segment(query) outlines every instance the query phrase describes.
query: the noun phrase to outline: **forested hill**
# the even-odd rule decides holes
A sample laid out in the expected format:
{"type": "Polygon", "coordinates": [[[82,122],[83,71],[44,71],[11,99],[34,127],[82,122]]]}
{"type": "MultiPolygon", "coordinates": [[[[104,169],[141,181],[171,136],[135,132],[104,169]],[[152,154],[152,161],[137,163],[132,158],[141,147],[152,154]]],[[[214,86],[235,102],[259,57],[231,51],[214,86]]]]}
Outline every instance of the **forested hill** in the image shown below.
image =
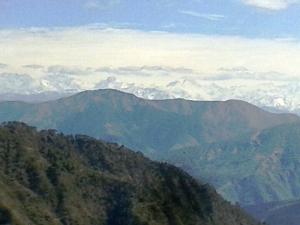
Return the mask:
{"type": "Polygon", "coordinates": [[[86,136],[65,136],[53,130],[39,131],[22,123],[5,123],[0,128],[0,225],[7,225],[163,225],[253,225],[257,224],[237,207],[232,206],[224,200],[209,186],[198,182],[181,170],[168,164],[154,162],[146,158],[140,153],[135,153],[122,146],[102,142],[86,136]]]}

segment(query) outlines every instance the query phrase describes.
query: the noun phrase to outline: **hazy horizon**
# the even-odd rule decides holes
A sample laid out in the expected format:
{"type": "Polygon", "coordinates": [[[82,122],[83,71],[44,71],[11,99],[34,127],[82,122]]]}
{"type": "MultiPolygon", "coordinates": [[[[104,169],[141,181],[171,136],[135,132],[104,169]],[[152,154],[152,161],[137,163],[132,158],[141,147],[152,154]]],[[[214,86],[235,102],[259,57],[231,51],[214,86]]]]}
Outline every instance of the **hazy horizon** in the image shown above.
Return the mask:
{"type": "Polygon", "coordinates": [[[300,110],[300,43],[298,11],[300,7],[299,0],[229,0],[225,1],[215,0],[211,1],[197,0],[182,1],[178,0],[141,1],[119,0],[77,0],[73,1],[1,0],[0,31],[0,70],[1,94],[34,94],[51,91],[62,93],[102,88],[112,88],[129,92],[147,98],[185,98],[197,100],[216,100],[239,99],[264,107],[271,107],[294,112],[300,110]]]}

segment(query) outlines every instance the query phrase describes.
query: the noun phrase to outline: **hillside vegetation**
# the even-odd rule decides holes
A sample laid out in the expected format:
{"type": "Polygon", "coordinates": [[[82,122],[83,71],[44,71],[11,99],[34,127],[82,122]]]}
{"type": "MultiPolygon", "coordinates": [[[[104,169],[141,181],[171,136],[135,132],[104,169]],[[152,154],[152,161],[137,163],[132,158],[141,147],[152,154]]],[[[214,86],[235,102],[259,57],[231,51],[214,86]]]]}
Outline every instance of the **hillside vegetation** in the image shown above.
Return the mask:
{"type": "Polygon", "coordinates": [[[207,102],[189,101],[181,99],[153,101],[138,98],[133,95],[111,90],[99,90],[97,91],[88,91],[69,97],[54,101],[38,104],[27,104],[19,102],[6,102],[0,103],[0,121],[22,121],[42,129],[53,128],[68,134],[82,133],[97,138],[123,144],[135,150],[139,150],[152,159],[166,161],[184,169],[195,177],[206,182],[212,183],[226,199],[244,205],[300,198],[300,181],[299,170],[300,155],[296,153],[299,140],[300,121],[299,117],[289,114],[272,114],[245,102],[233,100],[222,102],[207,102]]]}
{"type": "Polygon", "coordinates": [[[6,123],[0,127],[0,225],[7,225],[163,225],[253,225],[257,224],[237,207],[232,206],[224,200],[209,186],[198,182],[181,170],[173,166],[163,163],[157,163],[149,160],[140,153],[135,153],[122,146],[101,142],[89,137],[80,135],[72,136],[66,136],[57,133],[53,130],[46,130],[38,132],[33,128],[21,123],[6,123]]]}

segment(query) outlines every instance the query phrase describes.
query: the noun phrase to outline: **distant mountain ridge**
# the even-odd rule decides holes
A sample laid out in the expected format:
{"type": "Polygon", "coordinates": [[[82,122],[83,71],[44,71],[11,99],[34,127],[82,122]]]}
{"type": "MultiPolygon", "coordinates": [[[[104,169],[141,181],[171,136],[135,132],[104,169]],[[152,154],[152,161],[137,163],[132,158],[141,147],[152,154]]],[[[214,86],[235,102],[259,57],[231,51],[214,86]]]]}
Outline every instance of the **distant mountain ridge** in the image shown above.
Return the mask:
{"type": "Polygon", "coordinates": [[[40,93],[21,94],[17,93],[6,93],[0,94],[0,102],[9,101],[19,101],[31,103],[37,103],[54,100],[65,97],[70,96],[76,93],[77,92],[42,92],[40,93]]]}
{"type": "Polygon", "coordinates": [[[198,182],[181,170],[168,164],[154,162],[119,145],[102,142],[83,135],[65,136],[52,130],[45,130],[38,132],[33,128],[21,123],[5,123],[0,128],[0,225],[7,225],[163,225],[259,225],[255,221],[244,213],[240,208],[232,206],[226,202],[209,186],[198,182]]]}
{"type": "Polygon", "coordinates": [[[299,224],[300,216],[300,200],[296,200],[294,201],[272,202],[270,203],[258,205],[248,206],[246,209],[259,220],[263,221],[268,224],[273,225],[297,225],[299,224]]]}
{"type": "Polygon", "coordinates": [[[210,102],[190,101],[181,99],[167,100],[147,100],[139,98],[133,95],[113,90],[99,90],[97,91],[87,91],[65,98],[49,102],[37,104],[30,104],[19,102],[6,102],[0,103],[0,121],[22,121],[41,129],[48,128],[53,128],[68,134],[81,133],[102,139],[121,143],[133,149],[140,150],[153,159],[167,161],[184,169],[196,177],[214,184],[220,193],[233,202],[237,201],[244,205],[265,202],[291,199],[300,197],[300,193],[294,190],[300,189],[300,178],[296,173],[293,181],[289,178],[294,164],[298,165],[299,161],[298,156],[285,162],[288,152],[296,152],[296,148],[285,149],[288,144],[286,140],[291,137],[297,138],[300,120],[298,116],[290,114],[272,114],[243,101],[232,100],[224,102],[210,102]],[[290,180],[283,180],[280,176],[285,176],[290,180]],[[278,136],[279,143],[272,140],[278,136]],[[293,133],[288,132],[290,128],[295,129],[293,133]]]}
{"type": "MultiPolygon", "coordinates": [[[[94,90],[111,88],[137,95],[139,97],[147,99],[156,99],[181,98],[199,100],[225,100],[233,98],[243,100],[259,106],[263,108],[274,109],[278,111],[292,112],[300,115],[300,87],[299,83],[291,80],[286,81],[262,80],[255,79],[251,81],[247,79],[242,82],[235,80],[224,80],[222,76],[217,79],[201,79],[198,74],[194,74],[194,76],[190,76],[192,71],[186,71],[178,77],[172,71],[168,71],[169,75],[175,75],[174,79],[157,83],[158,82],[144,84],[130,76],[129,71],[126,72],[125,78],[120,74],[105,76],[99,79],[98,74],[95,82],[84,82],[84,77],[73,74],[68,74],[73,71],[60,71],[59,77],[55,72],[39,78],[33,79],[29,75],[11,74],[2,73],[0,77],[0,95],[5,94],[13,93],[22,95],[26,93],[30,95],[38,93],[49,92],[65,93],[66,92],[80,92],[83,90],[90,89],[94,90]]],[[[160,79],[158,74],[162,68],[156,67],[149,68],[143,67],[142,69],[150,70],[150,74],[160,79]]],[[[103,73],[113,73],[117,71],[111,70],[103,73]]],[[[237,71],[222,71],[226,73],[234,73],[237,71]]],[[[270,74],[270,78],[277,75],[275,74],[270,74]]],[[[238,74],[236,78],[241,78],[241,74],[238,74]]],[[[246,71],[242,69],[242,73],[246,71]]],[[[19,98],[14,99],[19,101],[19,98]]]]}

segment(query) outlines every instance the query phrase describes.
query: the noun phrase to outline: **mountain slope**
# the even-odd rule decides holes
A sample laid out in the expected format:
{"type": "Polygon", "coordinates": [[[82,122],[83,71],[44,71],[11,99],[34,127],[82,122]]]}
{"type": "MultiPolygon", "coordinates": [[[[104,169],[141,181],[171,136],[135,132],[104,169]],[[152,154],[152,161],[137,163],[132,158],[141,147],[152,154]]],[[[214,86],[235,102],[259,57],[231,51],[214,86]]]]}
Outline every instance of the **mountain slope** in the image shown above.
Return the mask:
{"type": "MultiPolygon", "coordinates": [[[[183,168],[196,177],[211,183],[215,185],[220,193],[231,201],[237,201],[243,204],[251,204],[261,202],[284,200],[300,197],[300,193],[291,191],[295,186],[292,181],[285,182],[280,177],[265,169],[259,169],[264,167],[264,162],[269,160],[269,156],[277,152],[276,147],[267,141],[260,145],[260,138],[264,131],[285,124],[289,126],[300,121],[298,116],[287,114],[274,114],[266,112],[248,103],[234,100],[223,102],[205,102],[189,101],[180,99],[172,100],[153,101],[141,99],[132,95],[112,90],[100,90],[98,91],[89,91],[55,101],[38,104],[28,104],[17,102],[8,102],[0,103],[0,121],[16,120],[26,122],[39,128],[54,128],[66,133],[82,133],[98,138],[121,143],[134,149],[142,149],[145,154],[153,159],[164,160],[175,164],[183,168]]],[[[280,171],[284,174],[289,171],[283,163],[276,171],[280,171]]],[[[292,163],[298,163],[297,159],[292,159],[292,163]]],[[[274,138],[277,132],[269,134],[274,138]]],[[[269,163],[270,168],[274,165],[269,163]]]]}
{"type": "Polygon", "coordinates": [[[99,225],[223,225],[255,225],[256,223],[239,209],[222,200],[214,190],[207,185],[200,184],[181,170],[167,164],[156,163],[145,158],[140,154],[132,152],[121,146],[101,142],[86,136],[65,136],[52,130],[38,132],[33,128],[20,123],[7,123],[0,128],[0,225],[84,225],[88,224],[99,225]]]}
{"type": "Polygon", "coordinates": [[[259,220],[264,221],[268,224],[273,225],[287,225],[285,224],[293,225],[297,225],[299,224],[300,216],[300,201],[298,200],[296,201],[292,201],[274,202],[266,204],[257,205],[249,206],[246,209],[259,220]]]}
{"type": "MultiPolygon", "coordinates": [[[[282,124],[291,122],[300,121],[298,117],[290,114],[274,114],[268,113],[252,105],[245,102],[232,100],[224,102],[205,102],[189,101],[180,99],[170,100],[153,101],[141,99],[132,95],[113,90],[101,90],[97,91],[88,91],[66,98],[50,102],[38,104],[27,104],[19,102],[4,102],[0,103],[0,120],[21,120],[37,126],[40,128],[56,128],[68,133],[79,131],[97,137],[101,137],[104,132],[121,139],[127,135],[137,135],[141,136],[145,139],[149,139],[149,130],[155,132],[161,128],[168,129],[160,131],[166,133],[175,127],[179,127],[183,135],[188,136],[190,132],[199,141],[208,143],[223,140],[227,140],[247,133],[282,124]],[[155,122],[156,127],[153,127],[151,120],[155,122]],[[96,125],[91,128],[91,124],[96,125]]],[[[170,146],[175,143],[169,143],[170,146]]]]}
{"type": "Polygon", "coordinates": [[[169,160],[188,171],[194,175],[199,172],[202,177],[216,185],[219,191],[222,195],[246,205],[248,204],[270,202],[274,201],[298,199],[300,195],[300,156],[299,151],[300,141],[300,123],[282,125],[260,131],[254,136],[248,139],[242,139],[232,142],[215,143],[202,148],[202,152],[196,147],[183,148],[178,151],[172,151],[165,155],[169,160]]]}

